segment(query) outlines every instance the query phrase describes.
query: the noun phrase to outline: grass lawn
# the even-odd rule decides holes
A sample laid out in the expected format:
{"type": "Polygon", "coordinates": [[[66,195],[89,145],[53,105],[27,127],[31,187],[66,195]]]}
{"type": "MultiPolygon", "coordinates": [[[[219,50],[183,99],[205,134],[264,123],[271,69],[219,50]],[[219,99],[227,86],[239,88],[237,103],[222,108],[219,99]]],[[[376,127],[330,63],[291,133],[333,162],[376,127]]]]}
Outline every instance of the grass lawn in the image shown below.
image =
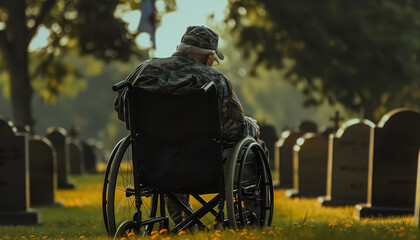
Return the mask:
{"type": "MultiPolygon", "coordinates": [[[[283,190],[276,190],[275,195],[275,208],[273,224],[270,228],[260,229],[247,229],[235,231],[230,230],[184,234],[178,236],[162,234],[157,234],[146,238],[155,239],[175,239],[186,240],[201,239],[205,240],[238,239],[347,239],[420,239],[420,231],[412,225],[412,217],[384,218],[365,219],[360,221],[353,219],[353,207],[324,208],[314,199],[287,199],[283,190]]],[[[0,239],[108,239],[103,222],[101,206],[102,174],[77,177],[70,177],[77,182],[77,190],[58,190],[56,194],[57,201],[64,200],[64,206],[40,208],[42,224],[37,226],[0,226],[0,239]]]]}

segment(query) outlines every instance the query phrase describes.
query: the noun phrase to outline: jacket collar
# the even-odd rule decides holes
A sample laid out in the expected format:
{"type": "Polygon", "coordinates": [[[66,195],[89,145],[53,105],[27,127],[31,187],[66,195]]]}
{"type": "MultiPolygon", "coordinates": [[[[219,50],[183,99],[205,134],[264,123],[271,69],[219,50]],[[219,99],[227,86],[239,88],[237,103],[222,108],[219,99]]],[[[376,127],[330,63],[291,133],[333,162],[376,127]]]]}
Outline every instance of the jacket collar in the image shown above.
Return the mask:
{"type": "Polygon", "coordinates": [[[174,56],[182,57],[192,62],[197,62],[194,58],[185,53],[181,52],[175,52],[171,55],[174,56]]]}

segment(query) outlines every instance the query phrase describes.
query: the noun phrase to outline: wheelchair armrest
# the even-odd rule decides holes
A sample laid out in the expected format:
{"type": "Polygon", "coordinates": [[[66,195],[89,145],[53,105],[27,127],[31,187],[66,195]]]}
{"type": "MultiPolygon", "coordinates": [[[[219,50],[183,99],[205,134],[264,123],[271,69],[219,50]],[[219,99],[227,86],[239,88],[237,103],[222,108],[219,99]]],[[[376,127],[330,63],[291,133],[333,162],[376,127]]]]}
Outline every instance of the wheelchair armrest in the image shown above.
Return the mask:
{"type": "Polygon", "coordinates": [[[121,81],[117,83],[112,86],[112,90],[115,92],[117,92],[126,87],[131,88],[132,86],[133,85],[129,82],[125,80],[124,80],[122,81],[121,81]]]}

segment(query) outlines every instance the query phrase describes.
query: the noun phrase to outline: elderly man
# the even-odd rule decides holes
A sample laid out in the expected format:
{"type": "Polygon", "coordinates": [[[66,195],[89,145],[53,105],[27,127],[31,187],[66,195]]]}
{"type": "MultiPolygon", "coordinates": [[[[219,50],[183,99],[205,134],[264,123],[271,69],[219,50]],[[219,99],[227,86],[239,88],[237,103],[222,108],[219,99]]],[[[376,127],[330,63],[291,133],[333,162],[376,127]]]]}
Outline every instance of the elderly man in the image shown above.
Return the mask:
{"type": "MultiPolygon", "coordinates": [[[[125,79],[130,82],[135,86],[154,91],[177,93],[185,92],[189,88],[199,88],[210,82],[215,82],[222,105],[221,113],[223,130],[222,131],[222,138],[224,146],[230,145],[243,138],[248,135],[258,139],[259,133],[259,128],[255,120],[244,116],[243,108],[228,79],[220,72],[212,68],[214,63],[224,59],[224,56],[218,48],[218,34],[203,26],[189,26],[182,38],[181,43],[177,46],[177,50],[172,56],[165,58],[156,58],[150,59],[142,63],[125,79]]],[[[176,224],[182,221],[182,212],[174,203],[167,199],[167,207],[172,219],[176,224]]],[[[117,98],[115,102],[115,108],[118,112],[119,117],[122,121],[127,118],[123,105],[123,101],[125,93],[123,90],[117,98]]],[[[177,198],[187,204],[190,196],[182,194],[176,194],[177,198]]]]}

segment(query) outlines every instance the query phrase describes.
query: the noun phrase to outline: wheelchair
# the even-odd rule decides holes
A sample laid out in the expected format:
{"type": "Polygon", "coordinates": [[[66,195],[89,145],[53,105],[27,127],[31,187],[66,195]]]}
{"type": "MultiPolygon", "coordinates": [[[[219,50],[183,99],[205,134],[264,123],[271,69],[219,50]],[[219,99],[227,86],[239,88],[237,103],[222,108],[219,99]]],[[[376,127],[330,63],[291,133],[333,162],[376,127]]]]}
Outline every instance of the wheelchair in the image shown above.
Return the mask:
{"type": "Polygon", "coordinates": [[[158,93],[131,86],[129,82],[123,81],[113,86],[114,92],[127,88],[126,104],[130,134],[117,143],[110,155],[104,176],[102,202],[103,216],[106,229],[110,236],[120,237],[129,236],[133,233],[141,236],[150,235],[154,231],[177,233],[194,227],[203,230],[226,228],[236,229],[251,226],[262,227],[271,225],[273,214],[273,185],[267,157],[259,144],[252,137],[247,137],[230,146],[223,146],[221,135],[220,103],[215,85],[211,83],[200,89],[194,89],[181,94],[158,93]],[[173,201],[183,211],[182,223],[170,224],[165,205],[165,196],[173,201]],[[195,211],[175,197],[173,193],[189,194],[202,206],[195,211]],[[201,220],[206,214],[215,219],[212,225],[207,225],[201,220]]]}

